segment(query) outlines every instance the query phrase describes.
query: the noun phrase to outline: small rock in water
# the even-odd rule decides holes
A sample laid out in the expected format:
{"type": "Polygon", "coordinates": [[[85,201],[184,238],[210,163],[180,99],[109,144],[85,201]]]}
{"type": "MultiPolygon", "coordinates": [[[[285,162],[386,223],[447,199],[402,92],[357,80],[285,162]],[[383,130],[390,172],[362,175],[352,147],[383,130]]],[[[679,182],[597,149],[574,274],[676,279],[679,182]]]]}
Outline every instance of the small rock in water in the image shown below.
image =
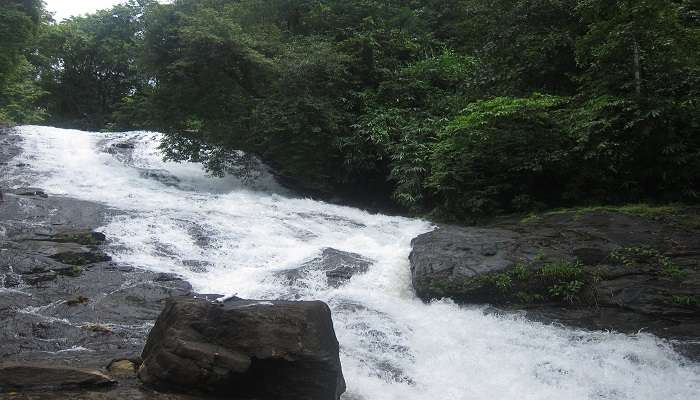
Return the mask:
{"type": "Polygon", "coordinates": [[[173,175],[167,170],[151,169],[142,169],[140,172],[140,176],[143,178],[155,180],[167,186],[178,186],[181,182],[179,178],[173,175]]]}
{"type": "Polygon", "coordinates": [[[351,279],[354,275],[366,273],[372,264],[372,261],[358,254],[346,252],[331,248],[325,248],[320,256],[312,260],[305,263],[300,267],[292,270],[282,271],[282,275],[291,282],[295,282],[303,278],[314,271],[323,271],[326,276],[327,285],[333,287],[339,287],[351,279]]]}
{"type": "Polygon", "coordinates": [[[48,198],[48,196],[43,190],[34,188],[25,188],[18,190],[16,194],[20,196],[33,196],[37,197],[48,198]]]}
{"type": "Polygon", "coordinates": [[[128,377],[135,376],[137,371],[137,366],[133,361],[125,359],[120,360],[113,360],[106,369],[114,376],[117,377],[128,377]]]}

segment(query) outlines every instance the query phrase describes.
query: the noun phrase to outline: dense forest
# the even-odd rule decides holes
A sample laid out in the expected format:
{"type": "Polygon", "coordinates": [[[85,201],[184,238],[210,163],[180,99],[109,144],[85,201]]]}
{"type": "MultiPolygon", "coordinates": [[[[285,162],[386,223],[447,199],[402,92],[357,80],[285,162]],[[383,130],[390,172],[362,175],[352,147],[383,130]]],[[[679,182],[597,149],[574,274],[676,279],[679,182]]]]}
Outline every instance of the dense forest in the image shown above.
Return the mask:
{"type": "Polygon", "coordinates": [[[176,0],[171,4],[134,0],[93,14],[55,23],[38,0],[0,0],[0,121],[7,123],[39,123],[90,130],[153,129],[167,134],[163,147],[168,159],[201,161],[214,173],[226,172],[236,149],[260,157],[286,182],[317,194],[390,199],[405,210],[444,219],[468,220],[474,216],[574,205],[647,201],[668,202],[697,202],[700,196],[700,0],[176,0]]]}

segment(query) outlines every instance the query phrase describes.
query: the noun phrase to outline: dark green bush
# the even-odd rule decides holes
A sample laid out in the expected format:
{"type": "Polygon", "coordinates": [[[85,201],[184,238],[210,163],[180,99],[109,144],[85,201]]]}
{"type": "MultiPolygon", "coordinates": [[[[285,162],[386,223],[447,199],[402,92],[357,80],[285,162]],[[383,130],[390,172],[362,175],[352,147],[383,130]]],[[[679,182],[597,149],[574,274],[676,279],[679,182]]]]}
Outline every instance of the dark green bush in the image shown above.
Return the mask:
{"type": "Polygon", "coordinates": [[[527,209],[555,202],[561,194],[566,176],[567,157],[571,148],[571,140],[556,121],[556,111],[566,104],[565,98],[542,95],[534,95],[528,98],[498,98],[472,103],[442,131],[433,147],[429,185],[437,199],[437,209],[447,215],[460,218],[475,214],[513,211],[527,209]]]}

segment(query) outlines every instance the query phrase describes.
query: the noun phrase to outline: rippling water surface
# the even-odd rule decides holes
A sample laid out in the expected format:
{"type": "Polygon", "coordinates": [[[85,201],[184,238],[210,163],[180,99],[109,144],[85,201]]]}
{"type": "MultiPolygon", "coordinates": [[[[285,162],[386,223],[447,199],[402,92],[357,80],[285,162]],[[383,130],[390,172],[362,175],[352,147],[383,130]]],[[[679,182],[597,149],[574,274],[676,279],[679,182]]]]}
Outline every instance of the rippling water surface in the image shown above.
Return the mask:
{"type": "Polygon", "coordinates": [[[486,315],[481,308],[463,308],[446,301],[425,305],[412,294],[408,261],[411,238],[432,229],[425,221],[371,214],[355,209],[289,196],[263,169],[252,179],[208,177],[198,164],[162,162],[158,147],[160,134],[144,132],[104,134],[28,126],[19,129],[24,139],[20,162],[30,166],[8,172],[21,175],[23,183],[45,189],[48,193],[103,203],[122,212],[101,229],[114,241],[111,250],[114,259],[152,270],[177,273],[190,281],[197,291],[263,299],[320,299],[331,305],[348,389],[345,399],[382,400],[553,399],[685,400],[700,399],[700,367],[675,354],[667,343],[647,334],[631,336],[604,332],[589,332],[544,325],[517,318],[486,315]],[[338,288],[327,287],[324,274],[311,274],[292,285],[279,274],[317,257],[326,247],[359,254],[373,262],[369,269],[338,288]]]}

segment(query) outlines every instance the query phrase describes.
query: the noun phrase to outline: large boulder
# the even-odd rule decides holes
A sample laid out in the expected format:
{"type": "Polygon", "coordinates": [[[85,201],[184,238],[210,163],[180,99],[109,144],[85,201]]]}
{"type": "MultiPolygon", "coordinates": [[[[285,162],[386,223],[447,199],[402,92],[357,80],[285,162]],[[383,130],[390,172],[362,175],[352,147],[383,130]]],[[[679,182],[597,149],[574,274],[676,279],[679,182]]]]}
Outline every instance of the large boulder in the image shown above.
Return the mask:
{"type": "Polygon", "coordinates": [[[518,246],[518,235],[514,232],[502,229],[470,228],[444,225],[431,232],[421,235],[412,241],[412,251],[409,256],[414,289],[418,297],[427,300],[446,297],[462,302],[489,302],[489,297],[482,297],[483,293],[473,291],[465,287],[478,277],[497,273],[511,269],[519,259],[531,255],[518,246]]]}
{"type": "Polygon", "coordinates": [[[531,317],[545,321],[554,320],[581,327],[636,332],[643,329],[664,337],[697,339],[700,317],[700,212],[689,208],[676,214],[651,216],[609,211],[573,212],[557,212],[523,220],[503,220],[489,226],[475,227],[439,226],[436,230],[414,239],[410,256],[412,280],[416,294],[423,300],[449,298],[463,304],[491,304],[507,309],[526,310],[531,317]]]}
{"type": "Polygon", "coordinates": [[[142,355],[144,361],[139,370],[139,376],[143,382],[160,389],[187,392],[208,392],[232,398],[279,399],[337,400],[346,389],[339,358],[339,347],[334,331],[329,307],[321,302],[258,301],[234,299],[222,302],[213,302],[202,299],[174,298],[169,301],[150,334],[142,355]]]}

